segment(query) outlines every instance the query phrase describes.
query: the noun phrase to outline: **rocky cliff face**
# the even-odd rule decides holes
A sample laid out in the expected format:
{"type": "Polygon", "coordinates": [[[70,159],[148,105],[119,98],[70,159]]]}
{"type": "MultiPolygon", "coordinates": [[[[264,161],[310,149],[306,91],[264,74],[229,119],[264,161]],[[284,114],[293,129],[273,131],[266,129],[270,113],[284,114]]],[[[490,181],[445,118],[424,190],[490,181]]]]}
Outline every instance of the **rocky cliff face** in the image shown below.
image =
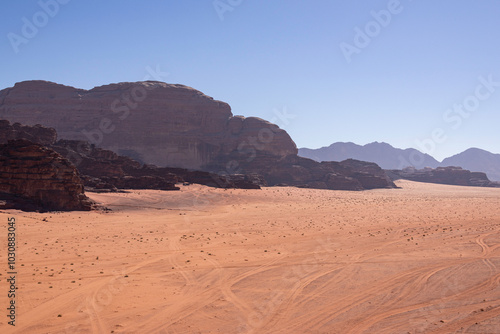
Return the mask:
{"type": "Polygon", "coordinates": [[[260,119],[251,117],[247,118],[232,115],[230,107],[227,103],[215,100],[190,87],[156,82],[118,83],[84,90],[44,81],[29,81],[18,83],[13,87],[0,91],[0,118],[28,125],[41,124],[55,129],[62,139],[85,140],[95,145],[138,160],[155,165],[196,169],[204,169],[205,165],[223,160],[229,154],[257,148],[259,153],[279,157],[297,153],[297,148],[287,133],[275,125],[260,119]]]}
{"type": "Polygon", "coordinates": [[[91,202],[84,194],[84,189],[82,181],[76,168],[60,155],[54,151],[40,145],[23,139],[9,141],[5,144],[0,145],[0,198],[4,208],[15,208],[27,210],[59,210],[63,211],[72,210],[90,210],[91,202]]]}
{"type": "Polygon", "coordinates": [[[418,169],[410,167],[400,170],[389,170],[387,174],[394,180],[399,179],[404,179],[421,182],[434,183],[452,185],[467,186],[490,187],[500,187],[500,183],[491,182],[484,172],[473,172],[457,167],[450,166],[448,167],[439,167],[435,169],[430,168],[418,169]]]}

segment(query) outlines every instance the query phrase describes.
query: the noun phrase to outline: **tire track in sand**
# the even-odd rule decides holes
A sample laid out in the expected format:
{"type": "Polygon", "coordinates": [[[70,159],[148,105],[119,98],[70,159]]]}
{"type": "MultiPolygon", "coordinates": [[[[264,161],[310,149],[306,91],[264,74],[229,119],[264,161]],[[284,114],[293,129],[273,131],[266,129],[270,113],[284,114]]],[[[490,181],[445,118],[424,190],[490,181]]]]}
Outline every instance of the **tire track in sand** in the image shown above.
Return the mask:
{"type": "MultiPolygon", "coordinates": [[[[82,311],[88,315],[91,327],[94,333],[103,333],[102,329],[106,327],[103,320],[99,316],[97,301],[96,297],[99,291],[118,278],[118,274],[114,275],[106,275],[106,277],[100,278],[72,290],[59,295],[39,305],[23,314],[23,321],[16,330],[22,331],[34,325],[41,323],[52,315],[58,312],[66,312],[74,307],[78,314],[78,310],[82,311]],[[75,301],[82,300],[83,302],[75,306],[75,301]]],[[[167,259],[177,253],[170,253],[151,259],[145,260],[124,270],[122,274],[130,274],[148,265],[167,259]]],[[[65,330],[60,332],[66,333],[65,330]]]]}
{"type": "MultiPolygon", "coordinates": [[[[369,330],[370,327],[386,318],[399,314],[414,310],[419,308],[432,306],[436,305],[437,300],[441,305],[451,300],[454,300],[462,298],[466,299],[468,296],[472,296],[491,291],[491,290],[497,288],[500,282],[500,275],[496,267],[488,258],[480,260],[489,267],[491,277],[481,283],[474,286],[459,293],[437,299],[428,303],[418,304],[402,308],[395,309],[380,314],[375,317],[370,317],[370,319],[360,324],[352,329],[352,333],[362,333],[365,331],[369,330]]],[[[486,257],[498,246],[490,247],[484,242],[485,238],[494,233],[490,233],[479,237],[475,240],[482,250],[482,256],[486,257]]],[[[461,324],[465,322],[461,320],[456,323],[461,324]]]]}
{"type": "Polygon", "coordinates": [[[227,274],[224,274],[225,270],[218,262],[213,262],[214,268],[208,273],[202,277],[197,279],[187,295],[175,305],[165,303],[162,307],[158,308],[155,315],[148,317],[147,323],[137,325],[131,328],[132,332],[143,333],[154,333],[168,329],[168,327],[190,316],[194,313],[219,299],[222,295],[241,312],[245,312],[252,309],[247,304],[240,299],[230,290],[233,285],[245,278],[262,272],[268,270],[270,266],[280,259],[276,258],[265,263],[254,269],[250,270],[231,279],[227,274]]]}

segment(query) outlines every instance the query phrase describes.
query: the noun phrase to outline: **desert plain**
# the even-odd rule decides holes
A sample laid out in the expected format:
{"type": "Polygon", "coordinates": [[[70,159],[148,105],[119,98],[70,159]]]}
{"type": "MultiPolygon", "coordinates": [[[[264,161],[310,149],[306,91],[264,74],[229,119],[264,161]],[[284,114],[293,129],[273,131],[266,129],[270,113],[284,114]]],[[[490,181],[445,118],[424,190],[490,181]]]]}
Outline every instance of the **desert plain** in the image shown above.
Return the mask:
{"type": "Polygon", "coordinates": [[[131,191],[124,193],[86,193],[93,200],[110,209],[87,212],[61,212],[33,213],[11,210],[1,211],[0,304],[3,311],[0,320],[0,333],[376,333],[500,333],[500,189],[464,187],[397,181],[399,188],[357,192],[275,187],[258,190],[224,190],[197,185],[183,186],[180,191],[131,191]],[[17,227],[17,318],[15,327],[7,325],[7,220],[15,216],[17,227]]]}

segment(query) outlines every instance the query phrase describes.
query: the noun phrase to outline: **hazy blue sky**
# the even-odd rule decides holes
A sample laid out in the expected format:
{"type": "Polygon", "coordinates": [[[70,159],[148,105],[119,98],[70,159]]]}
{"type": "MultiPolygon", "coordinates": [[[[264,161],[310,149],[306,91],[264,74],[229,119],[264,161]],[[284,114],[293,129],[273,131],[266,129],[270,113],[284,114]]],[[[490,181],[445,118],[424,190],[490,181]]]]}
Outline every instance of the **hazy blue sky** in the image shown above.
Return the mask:
{"type": "Polygon", "coordinates": [[[40,79],[87,89],[114,82],[153,79],[149,72],[159,69],[161,81],[188,85],[231,105],[234,114],[260,117],[273,121],[288,131],[299,147],[317,148],[338,141],[350,141],[360,144],[376,141],[384,141],[401,148],[416,147],[440,159],[476,146],[500,154],[500,0],[415,0],[387,1],[221,0],[133,1],[59,0],[57,9],[53,0],[3,2],[0,23],[0,89],[12,86],[18,81],[40,79]]]}

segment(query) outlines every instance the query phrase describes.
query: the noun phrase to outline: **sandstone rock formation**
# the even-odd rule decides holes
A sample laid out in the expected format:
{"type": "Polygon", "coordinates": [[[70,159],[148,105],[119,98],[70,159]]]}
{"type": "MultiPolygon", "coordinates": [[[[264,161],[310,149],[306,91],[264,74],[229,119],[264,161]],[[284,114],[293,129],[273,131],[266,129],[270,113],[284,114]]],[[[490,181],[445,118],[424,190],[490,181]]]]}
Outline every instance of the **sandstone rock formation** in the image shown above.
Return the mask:
{"type": "Polygon", "coordinates": [[[434,183],[452,185],[467,186],[490,187],[500,187],[500,183],[493,182],[489,180],[485,173],[481,172],[473,172],[463,169],[460,167],[449,166],[447,167],[439,167],[435,169],[430,168],[418,169],[410,167],[400,170],[391,170],[387,171],[388,176],[393,180],[400,179],[404,179],[421,182],[434,183]]]}
{"type": "Polygon", "coordinates": [[[59,154],[38,144],[22,139],[9,141],[5,144],[0,145],[0,199],[4,208],[16,208],[26,210],[58,210],[62,211],[73,210],[91,210],[91,202],[84,194],[84,187],[78,172],[75,167],[59,154]]]}
{"type": "Polygon", "coordinates": [[[275,125],[260,119],[252,117],[247,118],[232,115],[230,107],[227,103],[215,100],[190,87],[149,81],[145,82],[111,84],[88,90],[79,89],[44,81],[26,81],[0,91],[0,118],[28,125],[41,124],[55,129],[61,139],[84,140],[122,155],[126,155],[140,161],[161,166],[178,167],[192,169],[203,169],[205,165],[238,150],[243,151],[258,146],[259,153],[280,157],[297,153],[297,148],[286,132],[275,125]]]}

